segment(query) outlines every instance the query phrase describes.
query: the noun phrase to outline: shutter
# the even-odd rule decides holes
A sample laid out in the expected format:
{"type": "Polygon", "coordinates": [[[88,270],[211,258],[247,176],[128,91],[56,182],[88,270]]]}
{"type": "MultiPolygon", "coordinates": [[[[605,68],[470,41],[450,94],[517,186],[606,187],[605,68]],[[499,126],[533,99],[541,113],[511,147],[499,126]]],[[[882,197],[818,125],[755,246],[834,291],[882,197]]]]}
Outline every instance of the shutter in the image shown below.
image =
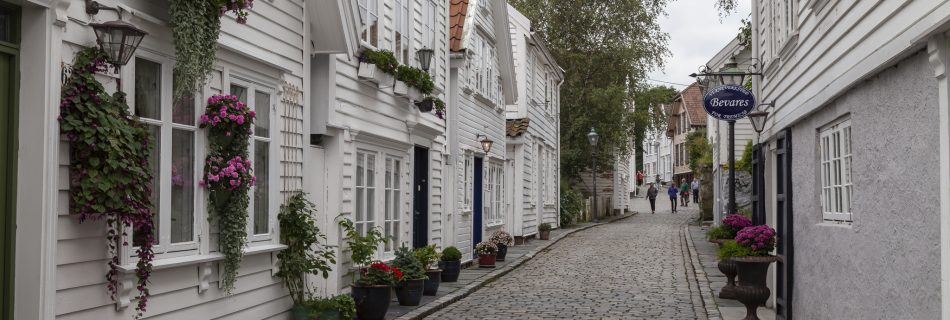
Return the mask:
{"type": "Polygon", "coordinates": [[[752,195],[753,225],[762,225],[766,224],[765,211],[765,205],[764,178],[765,168],[763,158],[763,148],[762,144],[757,144],[753,147],[752,156],[752,167],[753,171],[752,184],[753,182],[752,195]]]}
{"type": "Polygon", "coordinates": [[[792,318],[792,298],[794,279],[793,275],[794,257],[794,252],[792,188],[792,151],[791,128],[787,128],[778,135],[776,155],[776,211],[777,240],[777,255],[781,258],[776,266],[777,279],[776,284],[776,319],[787,320],[792,318]]]}

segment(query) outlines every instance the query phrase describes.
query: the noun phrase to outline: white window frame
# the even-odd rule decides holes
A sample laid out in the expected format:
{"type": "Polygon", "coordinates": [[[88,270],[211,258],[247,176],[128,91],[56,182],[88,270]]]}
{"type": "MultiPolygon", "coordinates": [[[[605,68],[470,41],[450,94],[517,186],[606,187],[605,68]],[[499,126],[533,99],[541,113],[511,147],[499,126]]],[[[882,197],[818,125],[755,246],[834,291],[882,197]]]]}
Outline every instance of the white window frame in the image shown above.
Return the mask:
{"type": "Polygon", "coordinates": [[[402,186],[405,182],[404,177],[405,166],[404,158],[388,154],[386,154],[384,162],[383,209],[383,235],[391,240],[384,245],[383,251],[384,256],[394,255],[395,249],[397,249],[402,241],[400,224],[405,211],[403,204],[404,195],[402,186]]]}
{"type": "Polygon", "coordinates": [[[466,151],[463,155],[463,165],[462,167],[464,171],[462,175],[463,177],[463,184],[462,188],[464,193],[463,200],[463,209],[467,212],[471,212],[473,208],[472,206],[473,200],[473,187],[474,161],[472,152],[466,151]]]}
{"type": "Polygon", "coordinates": [[[412,39],[411,40],[412,31],[411,27],[412,17],[409,3],[413,0],[395,0],[394,9],[394,20],[392,50],[399,63],[406,65],[412,64],[413,53],[411,49],[412,39]],[[399,47],[396,46],[399,42],[399,47]]]}
{"type": "Polygon", "coordinates": [[[504,224],[504,216],[503,212],[504,206],[504,167],[501,162],[493,159],[488,159],[486,168],[483,172],[483,178],[485,182],[483,190],[483,217],[486,227],[492,227],[504,224]]]}
{"type": "MultiPolygon", "coordinates": [[[[357,202],[359,198],[356,193],[360,192],[361,181],[357,178],[356,170],[360,167],[354,162],[353,169],[354,184],[353,221],[362,235],[372,228],[379,227],[381,233],[386,236],[388,231],[386,221],[399,223],[398,233],[389,244],[380,244],[377,249],[376,258],[385,261],[393,259],[395,250],[407,242],[405,237],[407,229],[402,224],[408,220],[408,208],[406,200],[410,195],[406,193],[412,189],[409,185],[409,172],[406,154],[400,155],[400,151],[358,142],[354,160],[358,162],[360,153],[365,156],[370,155],[375,158],[373,169],[374,186],[371,188],[374,192],[373,211],[369,213],[368,206],[363,206],[364,211],[362,215],[365,220],[356,220],[356,211],[359,207],[357,202]],[[399,192],[399,202],[387,204],[386,193],[387,189],[386,180],[386,160],[395,160],[400,162],[399,172],[400,176],[398,189],[389,188],[399,192]],[[396,216],[387,217],[387,205],[397,208],[396,216]]],[[[364,172],[363,179],[368,176],[364,172]]],[[[367,197],[362,198],[365,202],[367,197]]],[[[368,187],[361,187],[366,190],[368,187]]]]}
{"type": "Polygon", "coordinates": [[[377,204],[379,198],[378,194],[378,178],[377,180],[379,157],[379,153],[373,150],[362,148],[358,148],[354,160],[354,193],[353,221],[356,229],[361,235],[365,236],[369,230],[377,226],[378,207],[377,204]],[[371,191],[373,195],[373,201],[366,201],[371,191]],[[367,177],[372,177],[373,185],[369,186],[367,177]],[[373,203],[372,210],[369,209],[368,203],[373,203]],[[370,157],[372,157],[373,163],[369,164],[370,157]],[[360,167],[363,171],[360,176],[360,167]],[[371,168],[372,174],[369,173],[371,168]],[[361,198],[363,202],[359,202],[361,198]]]}
{"type": "Polygon", "coordinates": [[[818,180],[820,184],[820,194],[823,217],[824,221],[845,222],[849,223],[853,221],[852,213],[853,203],[853,178],[852,171],[853,167],[852,158],[851,119],[849,117],[830,124],[820,129],[819,136],[819,144],[820,175],[818,180]]]}
{"type": "Polygon", "coordinates": [[[381,0],[356,0],[357,8],[356,12],[357,16],[357,21],[359,29],[357,36],[358,36],[360,45],[374,50],[379,47],[379,41],[381,40],[379,36],[382,28],[380,16],[381,0]],[[371,28],[372,24],[369,24],[367,19],[371,17],[375,18],[376,23],[377,37],[375,44],[371,42],[372,38],[371,28]],[[366,37],[363,36],[364,32],[366,37]]]}
{"type": "Polygon", "coordinates": [[[270,161],[267,166],[268,172],[268,203],[267,207],[268,213],[268,229],[266,233],[255,234],[255,199],[254,195],[260,183],[251,188],[249,197],[247,229],[248,243],[254,243],[275,240],[274,234],[277,227],[276,213],[279,209],[279,190],[281,186],[279,179],[278,164],[280,160],[280,141],[277,137],[280,130],[277,126],[279,115],[276,108],[278,97],[274,88],[243,74],[232,72],[228,75],[229,80],[225,86],[231,95],[230,89],[233,84],[247,89],[247,105],[259,113],[256,97],[257,91],[270,95],[268,110],[269,124],[269,137],[259,137],[252,133],[248,148],[248,156],[252,161],[252,165],[256,167],[255,158],[255,142],[260,141],[268,143],[268,150],[270,161]]]}
{"type": "Polygon", "coordinates": [[[557,190],[559,185],[559,181],[557,181],[557,162],[556,151],[552,148],[548,146],[547,151],[546,171],[547,179],[546,191],[548,191],[548,195],[545,200],[545,206],[552,206],[556,204],[557,194],[557,190]]]}

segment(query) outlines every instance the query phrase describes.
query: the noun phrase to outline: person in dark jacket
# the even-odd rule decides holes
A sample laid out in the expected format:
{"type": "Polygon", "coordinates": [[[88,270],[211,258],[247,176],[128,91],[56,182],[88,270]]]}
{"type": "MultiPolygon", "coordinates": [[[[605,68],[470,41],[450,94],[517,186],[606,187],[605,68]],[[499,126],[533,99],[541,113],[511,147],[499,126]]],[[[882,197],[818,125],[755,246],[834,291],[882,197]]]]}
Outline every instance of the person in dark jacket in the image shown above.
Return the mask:
{"type": "Polygon", "coordinates": [[[646,194],[647,198],[650,203],[652,214],[655,214],[655,208],[656,198],[658,194],[658,190],[654,185],[653,183],[648,183],[649,187],[646,194]]]}
{"type": "Polygon", "coordinates": [[[670,183],[670,185],[667,191],[671,201],[672,205],[672,212],[676,214],[677,202],[677,195],[679,191],[677,187],[676,188],[675,183],[670,183]]]}

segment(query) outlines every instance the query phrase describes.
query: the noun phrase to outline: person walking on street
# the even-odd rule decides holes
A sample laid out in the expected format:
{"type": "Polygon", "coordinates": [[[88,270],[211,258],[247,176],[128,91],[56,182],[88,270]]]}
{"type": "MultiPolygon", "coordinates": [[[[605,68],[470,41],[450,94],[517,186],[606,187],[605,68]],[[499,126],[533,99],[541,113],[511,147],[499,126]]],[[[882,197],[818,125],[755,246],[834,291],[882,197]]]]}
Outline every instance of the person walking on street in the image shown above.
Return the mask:
{"type": "Polygon", "coordinates": [[[658,194],[658,190],[657,189],[653,183],[648,183],[649,187],[646,195],[650,204],[651,208],[651,213],[655,215],[655,208],[656,198],[658,194]]]}
{"type": "Polygon", "coordinates": [[[677,195],[679,191],[675,185],[675,184],[671,182],[669,186],[667,191],[671,201],[672,207],[672,212],[676,214],[677,204],[677,195]]]}
{"type": "Polygon", "coordinates": [[[699,202],[699,194],[700,184],[698,180],[698,178],[694,178],[694,179],[691,185],[692,189],[692,192],[693,202],[698,204],[699,202]]]}
{"type": "Polygon", "coordinates": [[[683,207],[687,207],[689,202],[689,193],[690,185],[686,180],[684,177],[682,180],[681,178],[681,184],[679,190],[682,197],[681,200],[681,204],[683,207]]]}

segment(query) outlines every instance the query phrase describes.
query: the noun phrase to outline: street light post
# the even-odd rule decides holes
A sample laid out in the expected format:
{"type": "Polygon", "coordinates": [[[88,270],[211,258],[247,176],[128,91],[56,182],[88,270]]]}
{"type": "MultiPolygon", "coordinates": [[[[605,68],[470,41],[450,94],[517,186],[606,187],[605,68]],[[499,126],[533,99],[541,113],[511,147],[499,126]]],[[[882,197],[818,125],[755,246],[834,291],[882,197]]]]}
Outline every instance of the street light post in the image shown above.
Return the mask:
{"type": "Polygon", "coordinates": [[[728,210],[729,215],[737,213],[736,208],[736,190],[735,174],[736,170],[735,165],[735,121],[728,121],[728,137],[729,135],[728,152],[729,178],[730,184],[728,210]]]}
{"type": "Polygon", "coordinates": [[[589,142],[592,148],[592,171],[593,189],[592,193],[593,197],[592,201],[593,203],[593,214],[594,222],[599,222],[598,202],[597,193],[597,173],[596,175],[597,168],[596,164],[597,154],[597,149],[598,135],[592,126],[590,133],[586,136],[588,136],[589,142]]]}

